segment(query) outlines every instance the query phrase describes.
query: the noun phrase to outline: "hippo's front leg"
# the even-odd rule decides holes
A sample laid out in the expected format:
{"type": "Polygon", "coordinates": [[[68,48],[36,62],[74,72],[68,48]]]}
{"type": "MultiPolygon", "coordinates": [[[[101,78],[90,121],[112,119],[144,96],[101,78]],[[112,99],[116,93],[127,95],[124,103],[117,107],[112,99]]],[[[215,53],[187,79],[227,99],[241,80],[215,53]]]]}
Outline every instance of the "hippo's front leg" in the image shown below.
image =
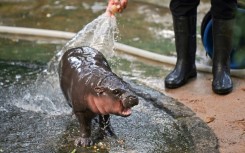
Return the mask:
{"type": "Polygon", "coordinates": [[[110,115],[99,115],[99,119],[100,131],[102,135],[102,137],[107,136],[116,137],[116,136],[112,127],[110,123],[110,115]]]}
{"type": "Polygon", "coordinates": [[[89,114],[88,112],[75,112],[75,114],[78,119],[80,125],[80,129],[81,137],[77,138],[75,141],[75,146],[82,146],[84,147],[93,145],[93,142],[91,138],[91,122],[92,118],[89,114]]]}

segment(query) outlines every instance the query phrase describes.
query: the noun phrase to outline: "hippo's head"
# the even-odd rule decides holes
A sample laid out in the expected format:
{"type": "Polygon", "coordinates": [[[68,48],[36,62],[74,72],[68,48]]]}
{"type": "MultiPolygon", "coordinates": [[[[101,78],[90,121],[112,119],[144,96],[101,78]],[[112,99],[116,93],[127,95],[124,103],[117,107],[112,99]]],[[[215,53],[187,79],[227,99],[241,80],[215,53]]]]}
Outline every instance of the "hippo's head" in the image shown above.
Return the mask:
{"type": "Polygon", "coordinates": [[[130,90],[130,85],[122,80],[122,79],[116,76],[112,75],[103,79],[99,84],[99,85],[94,87],[94,90],[98,96],[101,100],[100,104],[103,104],[98,109],[103,111],[98,112],[101,114],[113,114],[125,117],[131,115],[131,108],[139,103],[138,97],[130,90]]]}

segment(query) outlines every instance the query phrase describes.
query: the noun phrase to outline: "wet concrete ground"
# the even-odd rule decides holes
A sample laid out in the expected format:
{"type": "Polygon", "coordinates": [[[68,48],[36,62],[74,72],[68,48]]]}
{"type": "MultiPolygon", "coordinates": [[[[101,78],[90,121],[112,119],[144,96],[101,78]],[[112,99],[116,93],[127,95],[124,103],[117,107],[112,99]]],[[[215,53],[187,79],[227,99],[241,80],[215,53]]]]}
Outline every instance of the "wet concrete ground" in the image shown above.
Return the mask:
{"type": "Polygon", "coordinates": [[[244,78],[233,77],[234,88],[232,93],[228,95],[223,96],[217,95],[212,92],[211,86],[212,74],[199,73],[197,79],[193,80],[187,85],[176,90],[168,90],[162,89],[161,91],[167,95],[172,97],[176,99],[188,107],[195,112],[197,116],[201,118],[205,122],[207,122],[208,126],[213,130],[218,139],[219,143],[219,151],[222,153],[240,153],[245,151],[245,112],[244,114],[245,106],[244,104],[245,100],[245,83],[244,78]]]}

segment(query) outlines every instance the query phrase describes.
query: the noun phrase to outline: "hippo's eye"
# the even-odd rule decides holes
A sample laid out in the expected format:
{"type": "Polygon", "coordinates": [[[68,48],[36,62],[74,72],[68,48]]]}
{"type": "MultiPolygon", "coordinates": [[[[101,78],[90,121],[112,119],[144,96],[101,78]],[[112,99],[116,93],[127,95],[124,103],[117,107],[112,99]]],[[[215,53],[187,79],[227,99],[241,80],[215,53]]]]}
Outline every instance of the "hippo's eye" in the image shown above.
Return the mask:
{"type": "Polygon", "coordinates": [[[114,95],[115,94],[119,94],[121,92],[117,89],[116,89],[112,91],[114,95]]]}

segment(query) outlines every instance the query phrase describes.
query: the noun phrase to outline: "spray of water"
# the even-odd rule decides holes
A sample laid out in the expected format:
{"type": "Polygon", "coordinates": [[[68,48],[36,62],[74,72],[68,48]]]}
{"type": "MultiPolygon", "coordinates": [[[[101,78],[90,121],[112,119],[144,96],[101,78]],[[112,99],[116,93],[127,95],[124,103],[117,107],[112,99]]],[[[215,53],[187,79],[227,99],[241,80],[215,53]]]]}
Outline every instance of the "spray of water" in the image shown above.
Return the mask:
{"type": "Polygon", "coordinates": [[[117,30],[116,18],[113,16],[109,16],[106,12],[98,17],[88,24],[81,30],[69,41],[66,44],[62,49],[57,55],[60,57],[66,51],[71,48],[83,46],[89,46],[94,48],[106,54],[107,54],[112,51],[113,51],[114,43],[115,40],[114,37],[117,30]]]}
{"type": "Polygon", "coordinates": [[[96,49],[101,52],[107,57],[109,58],[113,56],[114,46],[116,36],[118,32],[117,24],[115,16],[110,16],[106,13],[104,13],[89,23],[74,36],[71,40],[67,42],[64,46],[55,56],[50,62],[49,65],[49,72],[54,72],[57,70],[57,66],[63,54],[68,50],[72,48],[84,46],[88,46],[96,49]]]}

